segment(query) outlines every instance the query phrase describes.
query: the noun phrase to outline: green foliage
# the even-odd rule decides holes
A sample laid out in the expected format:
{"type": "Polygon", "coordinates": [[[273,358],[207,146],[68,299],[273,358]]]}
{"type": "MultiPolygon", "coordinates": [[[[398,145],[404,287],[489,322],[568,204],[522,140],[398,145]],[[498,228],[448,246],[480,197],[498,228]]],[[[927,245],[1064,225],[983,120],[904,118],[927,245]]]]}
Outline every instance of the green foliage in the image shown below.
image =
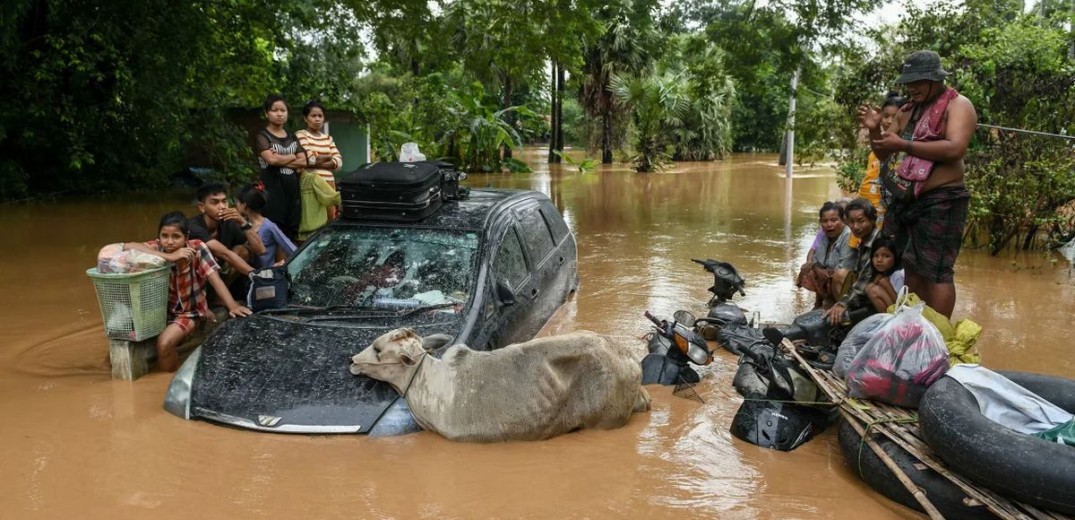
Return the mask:
{"type": "MultiPolygon", "coordinates": [[[[962,7],[937,2],[926,10],[911,7],[907,17],[895,28],[886,28],[873,35],[881,52],[846,56],[845,72],[837,81],[837,98],[843,102],[843,112],[851,119],[855,107],[866,99],[874,102],[893,82],[905,55],[924,47],[940,53],[951,84],[976,105],[980,123],[1069,135],[1075,134],[1075,59],[1068,53],[1072,38],[1066,27],[1066,12],[1043,19],[1035,13],[1023,14],[1021,1],[1009,0],[1000,1],[967,0],[962,7]]],[[[1052,245],[1072,234],[1070,219],[1060,208],[1075,198],[1075,168],[1070,140],[1020,134],[981,128],[976,134],[966,158],[966,181],[972,192],[968,237],[975,245],[984,241],[993,255],[1009,246],[1024,248],[1052,245]]],[[[845,141],[853,139],[854,131],[846,131],[845,141]]]]}
{"type": "Polygon", "coordinates": [[[644,75],[650,72],[655,57],[653,52],[660,47],[660,36],[653,23],[653,14],[657,7],[654,0],[621,0],[602,5],[596,12],[594,18],[605,27],[599,37],[584,41],[579,102],[591,118],[601,118],[600,143],[603,163],[611,162],[616,130],[615,122],[623,113],[622,106],[617,104],[612,93],[612,77],[623,75],[644,75]]]}
{"type": "Polygon", "coordinates": [[[688,108],[681,117],[679,124],[671,128],[674,150],[673,159],[693,161],[720,159],[731,150],[731,120],[733,100],[735,96],[734,82],[725,69],[725,56],[722,50],[699,34],[689,35],[675,35],[670,40],[669,50],[658,65],[667,73],[674,73],[686,82],[682,92],[687,98],[688,108]]]}
{"type": "Polygon", "coordinates": [[[460,70],[436,73],[418,78],[405,76],[397,81],[386,81],[378,76],[365,77],[359,84],[364,95],[359,104],[359,113],[369,122],[373,136],[372,147],[378,160],[395,160],[401,144],[414,141],[427,156],[451,160],[459,167],[467,171],[499,172],[504,171],[526,171],[524,163],[507,160],[500,155],[503,147],[514,148],[521,145],[521,134],[507,119],[508,112],[518,114],[523,121],[530,121],[538,116],[525,107],[497,108],[498,100],[487,95],[481,82],[467,82],[460,70]]]}
{"type": "Polygon", "coordinates": [[[838,157],[836,169],[837,181],[838,186],[844,193],[857,193],[865,177],[870,151],[868,147],[856,147],[841,153],[838,157]]]}
{"type": "Polygon", "coordinates": [[[672,75],[658,76],[650,76],[641,78],[615,75],[611,78],[610,87],[617,102],[630,111],[635,132],[635,154],[631,161],[638,172],[650,172],[655,171],[665,165],[671,157],[670,150],[672,143],[669,138],[670,130],[683,127],[683,117],[691,104],[684,91],[680,78],[672,75]]]}
{"type": "Polygon", "coordinates": [[[983,236],[987,239],[990,252],[995,254],[1012,244],[1025,249],[1035,245],[1056,247],[1071,239],[1074,232],[1070,215],[1057,210],[1075,198],[1075,157],[1069,144],[1031,136],[1020,136],[1005,132],[980,132],[987,144],[976,149],[970,165],[972,174],[967,177],[968,187],[974,195],[971,202],[969,237],[975,245],[983,236]],[[1036,239],[1043,235],[1044,240],[1036,245],[1036,239]]]}
{"type": "Polygon", "coordinates": [[[577,162],[569,155],[554,149],[553,153],[560,157],[562,160],[570,166],[575,168],[579,174],[589,173],[595,170],[596,166],[596,160],[590,157],[586,157],[581,161],[577,162]]]}
{"type": "Polygon", "coordinates": [[[259,106],[266,93],[283,89],[297,99],[321,96],[330,104],[346,99],[353,65],[361,47],[338,44],[357,34],[347,10],[325,0],[306,0],[283,4],[261,0],[167,2],[162,0],[99,2],[88,4],[71,0],[26,0],[0,18],[0,76],[0,95],[5,101],[0,110],[0,155],[5,158],[0,175],[0,199],[36,193],[131,190],[159,187],[185,166],[209,167],[230,180],[248,179],[255,171],[246,131],[231,123],[229,109],[259,106]]]}
{"type": "MultiPolygon", "coordinates": [[[[799,105],[796,119],[823,120],[831,110],[825,103],[812,103],[803,97],[802,91],[831,92],[832,86],[826,70],[832,57],[842,55],[851,44],[853,17],[880,5],[880,0],[780,0],[762,3],[751,0],[740,0],[717,5],[706,4],[688,13],[707,25],[706,34],[733,58],[728,65],[728,71],[735,81],[737,93],[734,109],[736,123],[733,130],[733,149],[771,151],[779,149],[786,126],[791,77],[797,69],[801,69],[799,105]],[[816,108],[821,113],[811,114],[816,108]]],[[[796,123],[797,149],[822,150],[830,145],[824,135],[817,135],[818,143],[810,130],[796,123]]]]}

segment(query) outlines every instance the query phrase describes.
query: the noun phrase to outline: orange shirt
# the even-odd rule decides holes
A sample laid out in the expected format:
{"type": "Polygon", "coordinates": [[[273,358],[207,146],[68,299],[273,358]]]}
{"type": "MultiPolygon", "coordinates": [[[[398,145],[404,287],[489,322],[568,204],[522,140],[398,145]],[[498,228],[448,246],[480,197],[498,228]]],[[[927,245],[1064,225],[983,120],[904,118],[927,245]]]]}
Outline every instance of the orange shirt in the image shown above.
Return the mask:
{"type": "MultiPolygon", "coordinates": [[[[880,227],[885,213],[885,208],[881,202],[881,181],[879,176],[880,172],[880,161],[872,151],[868,159],[866,174],[860,185],[857,195],[870,201],[877,210],[878,217],[877,226],[880,227]]],[[[848,245],[853,248],[857,248],[861,239],[852,235],[848,245]]]]}

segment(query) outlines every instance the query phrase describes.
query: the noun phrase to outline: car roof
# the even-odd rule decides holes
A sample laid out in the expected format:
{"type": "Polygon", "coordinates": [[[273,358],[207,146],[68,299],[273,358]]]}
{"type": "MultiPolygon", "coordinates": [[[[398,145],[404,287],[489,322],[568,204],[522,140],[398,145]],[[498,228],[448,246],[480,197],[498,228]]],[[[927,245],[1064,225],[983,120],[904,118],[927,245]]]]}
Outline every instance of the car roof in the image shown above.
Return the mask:
{"type": "Polygon", "coordinates": [[[341,218],[334,221],[332,226],[367,225],[375,225],[397,227],[427,227],[469,229],[482,229],[490,217],[525,200],[538,199],[548,199],[543,193],[531,190],[503,189],[472,189],[464,200],[446,200],[438,211],[422,220],[411,222],[402,222],[368,219],[341,218]]]}

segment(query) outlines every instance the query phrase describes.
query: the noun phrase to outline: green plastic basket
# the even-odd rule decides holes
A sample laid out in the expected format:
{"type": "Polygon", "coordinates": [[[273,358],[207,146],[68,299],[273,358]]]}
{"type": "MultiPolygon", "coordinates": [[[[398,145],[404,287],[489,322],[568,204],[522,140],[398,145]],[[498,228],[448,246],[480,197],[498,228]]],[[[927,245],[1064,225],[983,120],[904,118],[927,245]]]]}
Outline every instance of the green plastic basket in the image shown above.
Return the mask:
{"type": "Polygon", "coordinates": [[[167,323],[168,287],[170,267],[166,266],[154,269],[131,274],[108,273],[99,273],[96,268],[87,269],[87,275],[93,280],[107,336],[113,339],[139,341],[157,336],[163,331],[167,323]]]}

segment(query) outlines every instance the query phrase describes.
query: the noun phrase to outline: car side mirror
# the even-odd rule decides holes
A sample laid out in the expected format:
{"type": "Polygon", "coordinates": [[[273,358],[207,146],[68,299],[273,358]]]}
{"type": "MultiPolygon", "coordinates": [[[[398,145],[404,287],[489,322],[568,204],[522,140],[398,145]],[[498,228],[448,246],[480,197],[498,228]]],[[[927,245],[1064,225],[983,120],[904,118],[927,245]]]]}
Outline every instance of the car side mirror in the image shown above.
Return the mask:
{"type": "Polygon", "coordinates": [[[507,286],[504,282],[496,282],[497,297],[504,306],[510,306],[515,304],[515,295],[511,288],[507,286]]]}

